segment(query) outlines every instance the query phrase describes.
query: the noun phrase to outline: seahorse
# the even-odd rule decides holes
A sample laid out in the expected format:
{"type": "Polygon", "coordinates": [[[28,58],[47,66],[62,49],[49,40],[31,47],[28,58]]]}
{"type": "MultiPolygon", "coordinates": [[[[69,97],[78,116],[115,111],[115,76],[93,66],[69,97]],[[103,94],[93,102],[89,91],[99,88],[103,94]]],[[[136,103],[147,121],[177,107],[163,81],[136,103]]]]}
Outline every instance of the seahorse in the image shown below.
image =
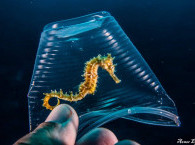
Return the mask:
{"type": "Polygon", "coordinates": [[[52,110],[61,103],[60,102],[59,98],[60,99],[72,102],[73,101],[77,101],[82,100],[85,96],[89,94],[93,94],[94,95],[96,90],[98,77],[98,68],[100,67],[108,72],[109,74],[115,82],[116,83],[120,83],[121,81],[115,74],[115,68],[116,64],[113,64],[114,57],[111,56],[111,54],[107,54],[107,56],[103,56],[99,55],[96,57],[94,57],[85,63],[84,74],[81,76],[83,76],[85,81],[81,83],[78,90],[80,92],[73,94],[72,90],[69,94],[66,93],[64,94],[61,88],[59,92],[55,91],[50,90],[52,91],[49,93],[43,93],[45,96],[43,100],[43,107],[46,107],[46,109],[52,110]],[[58,100],[56,105],[55,106],[51,106],[49,103],[49,99],[53,97],[56,97],[57,99],[58,100]]]}

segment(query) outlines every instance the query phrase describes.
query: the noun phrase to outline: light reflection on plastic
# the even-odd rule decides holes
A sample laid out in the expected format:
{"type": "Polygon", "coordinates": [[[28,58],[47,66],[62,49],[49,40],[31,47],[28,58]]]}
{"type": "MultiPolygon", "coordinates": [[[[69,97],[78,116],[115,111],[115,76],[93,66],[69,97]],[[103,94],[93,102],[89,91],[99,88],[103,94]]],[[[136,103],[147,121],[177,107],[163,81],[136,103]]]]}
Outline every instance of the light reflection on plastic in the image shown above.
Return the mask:
{"type": "Polygon", "coordinates": [[[43,58],[41,61],[40,59],[40,63],[45,63],[45,60],[43,58]]]}
{"type": "Polygon", "coordinates": [[[38,65],[38,69],[42,69],[43,67],[43,65],[38,65]]]}
{"type": "Polygon", "coordinates": [[[139,68],[135,70],[135,73],[137,73],[141,71],[141,68],[139,68]]]}
{"type": "Polygon", "coordinates": [[[112,40],[111,40],[110,44],[112,44],[116,42],[116,40],[114,39],[112,40]]]}
{"type": "Polygon", "coordinates": [[[131,65],[131,69],[133,69],[137,67],[137,64],[136,64],[132,66],[131,65]]]}
{"type": "Polygon", "coordinates": [[[113,36],[109,35],[111,36],[107,37],[107,40],[109,40],[113,39],[113,36]]]}
{"type": "Polygon", "coordinates": [[[51,48],[45,48],[44,51],[46,52],[50,52],[51,50],[51,48]]]}
{"type": "Polygon", "coordinates": [[[158,84],[155,88],[156,91],[159,87],[158,84]]]}
{"type": "Polygon", "coordinates": [[[52,24],[52,28],[57,28],[58,26],[58,24],[54,24],[53,26],[52,24]]]}
{"type": "Polygon", "coordinates": [[[117,47],[118,45],[117,41],[116,43],[114,43],[113,47],[117,47]]]}
{"type": "Polygon", "coordinates": [[[48,41],[49,39],[50,41],[55,39],[54,38],[53,36],[50,37],[48,37],[48,41]]]}
{"type": "Polygon", "coordinates": [[[149,79],[145,82],[149,83],[153,80],[149,79]]]}
{"type": "Polygon", "coordinates": [[[54,43],[53,42],[49,42],[48,41],[47,46],[53,46],[54,43]]]}
{"type": "Polygon", "coordinates": [[[35,74],[40,74],[40,71],[36,71],[35,74]]]}
{"type": "Polygon", "coordinates": [[[147,79],[149,76],[150,75],[145,75],[143,78],[143,80],[147,79]]]}
{"type": "Polygon", "coordinates": [[[155,84],[155,82],[153,82],[149,85],[154,86],[155,84]]]}
{"type": "Polygon", "coordinates": [[[145,71],[143,71],[139,73],[139,75],[140,77],[145,74],[145,71]]]}
{"type": "Polygon", "coordinates": [[[53,35],[51,34],[56,34],[58,32],[55,30],[53,30],[48,33],[50,34],[53,35]]]}
{"type": "Polygon", "coordinates": [[[43,59],[44,58],[47,58],[48,56],[48,54],[42,54],[43,59]]]}

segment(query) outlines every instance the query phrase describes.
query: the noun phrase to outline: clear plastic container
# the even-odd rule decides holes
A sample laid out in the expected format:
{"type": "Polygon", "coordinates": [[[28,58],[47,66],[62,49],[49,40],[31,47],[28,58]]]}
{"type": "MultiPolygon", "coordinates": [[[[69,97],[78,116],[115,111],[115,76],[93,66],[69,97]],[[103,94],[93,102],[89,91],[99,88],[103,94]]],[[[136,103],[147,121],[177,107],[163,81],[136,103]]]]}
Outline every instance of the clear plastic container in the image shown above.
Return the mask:
{"type": "MultiPolygon", "coordinates": [[[[118,64],[115,68],[115,75],[122,81],[117,84],[115,82],[108,72],[103,69],[98,69],[98,78],[97,87],[94,95],[88,94],[81,101],[72,102],[61,100],[59,102],[69,104],[77,111],[80,120],[79,133],[79,137],[94,128],[102,125],[105,123],[118,118],[123,118],[148,124],[166,126],[179,126],[180,122],[178,118],[177,111],[174,103],[163,88],[153,72],[117,22],[108,12],[104,11],[100,12],[68,20],[51,23],[45,26],[41,36],[40,42],[37,54],[33,73],[28,95],[29,111],[30,129],[34,129],[37,125],[45,120],[50,111],[43,106],[44,93],[49,93],[53,90],[61,91],[60,89],[68,93],[71,91],[74,93],[78,92],[79,86],[84,80],[84,76],[82,76],[87,61],[99,55],[106,56],[109,54],[114,58],[113,63],[118,64]]],[[[58,102],[55,97],[49,100],[50,105],[54,105],[58,102]]]]}

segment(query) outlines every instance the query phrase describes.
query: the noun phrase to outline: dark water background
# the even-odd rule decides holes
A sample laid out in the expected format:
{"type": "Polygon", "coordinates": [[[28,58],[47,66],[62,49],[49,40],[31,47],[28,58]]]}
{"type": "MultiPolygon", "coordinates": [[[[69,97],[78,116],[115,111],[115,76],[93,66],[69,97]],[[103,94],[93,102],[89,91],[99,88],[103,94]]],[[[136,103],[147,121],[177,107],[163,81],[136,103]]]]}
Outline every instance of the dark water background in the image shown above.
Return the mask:
{"type": "Polygon", "coordinates": [[[1,0],[0,5],[0,78],[1,103],[0,106],[1,111],[0,122],[0,144],[11,144],[20,137],[28,132],[28,123],[27,94],[33,69],[34,62],[42,29],[47,23],[51,22],[75,17],[104,10],[109,11],[116,19],[134,44],[138,49],[150,66],[167,92],[175,102],[177,107],[181,122],[181,127],[162,127],[142,124],[127,120],[119,119],[103,126],[110,129],[116,134],[119,139],[132,139],[137,141],[142,144],[176,144],[178,138],[185,140],[189,140],[195,137],[195,85],[195,78],[195,1],[193,0],[110,0],[53,0],[1,0]]]}

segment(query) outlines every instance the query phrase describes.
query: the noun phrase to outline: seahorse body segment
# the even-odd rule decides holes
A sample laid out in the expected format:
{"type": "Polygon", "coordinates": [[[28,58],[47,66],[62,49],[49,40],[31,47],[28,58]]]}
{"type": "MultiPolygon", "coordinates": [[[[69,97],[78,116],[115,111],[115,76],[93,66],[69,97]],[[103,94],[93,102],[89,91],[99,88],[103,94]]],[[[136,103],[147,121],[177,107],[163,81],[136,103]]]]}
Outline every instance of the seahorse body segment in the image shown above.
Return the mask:
{"type": "Polygon", "coordinates": [[[98,56],[93,58],[86,62],[86,63],[83,76],[85,81],[80,84],[79,88],[79,92],[74,94],[73,94],[72,90],[69,94],[66,93],[64,94],[61,88],[59,92],[56,91],[56,90],[49,93],[44,93],[45,97],[43,100],[43,106],[50,110],[52,110],[61,103],[60,102],[59,98],[60,99],[72,102],[73,101],[77,101],[81,100],[88,94],[94,94],[96,90],[97,83],[98,77],[98,68],[100,67],[107,71],[116,83],[120,83],[121,82],[114,73],[115,71],[115,65],[113,63],[114,58],[110,55],[112,54],[107,54],[107,56],[103,56],[99,55],[98,56]],[[49,103],[49,99],[53,97],[56,97],[58,100],[57,104],[55,106],[51,106],[49,103]]]}

